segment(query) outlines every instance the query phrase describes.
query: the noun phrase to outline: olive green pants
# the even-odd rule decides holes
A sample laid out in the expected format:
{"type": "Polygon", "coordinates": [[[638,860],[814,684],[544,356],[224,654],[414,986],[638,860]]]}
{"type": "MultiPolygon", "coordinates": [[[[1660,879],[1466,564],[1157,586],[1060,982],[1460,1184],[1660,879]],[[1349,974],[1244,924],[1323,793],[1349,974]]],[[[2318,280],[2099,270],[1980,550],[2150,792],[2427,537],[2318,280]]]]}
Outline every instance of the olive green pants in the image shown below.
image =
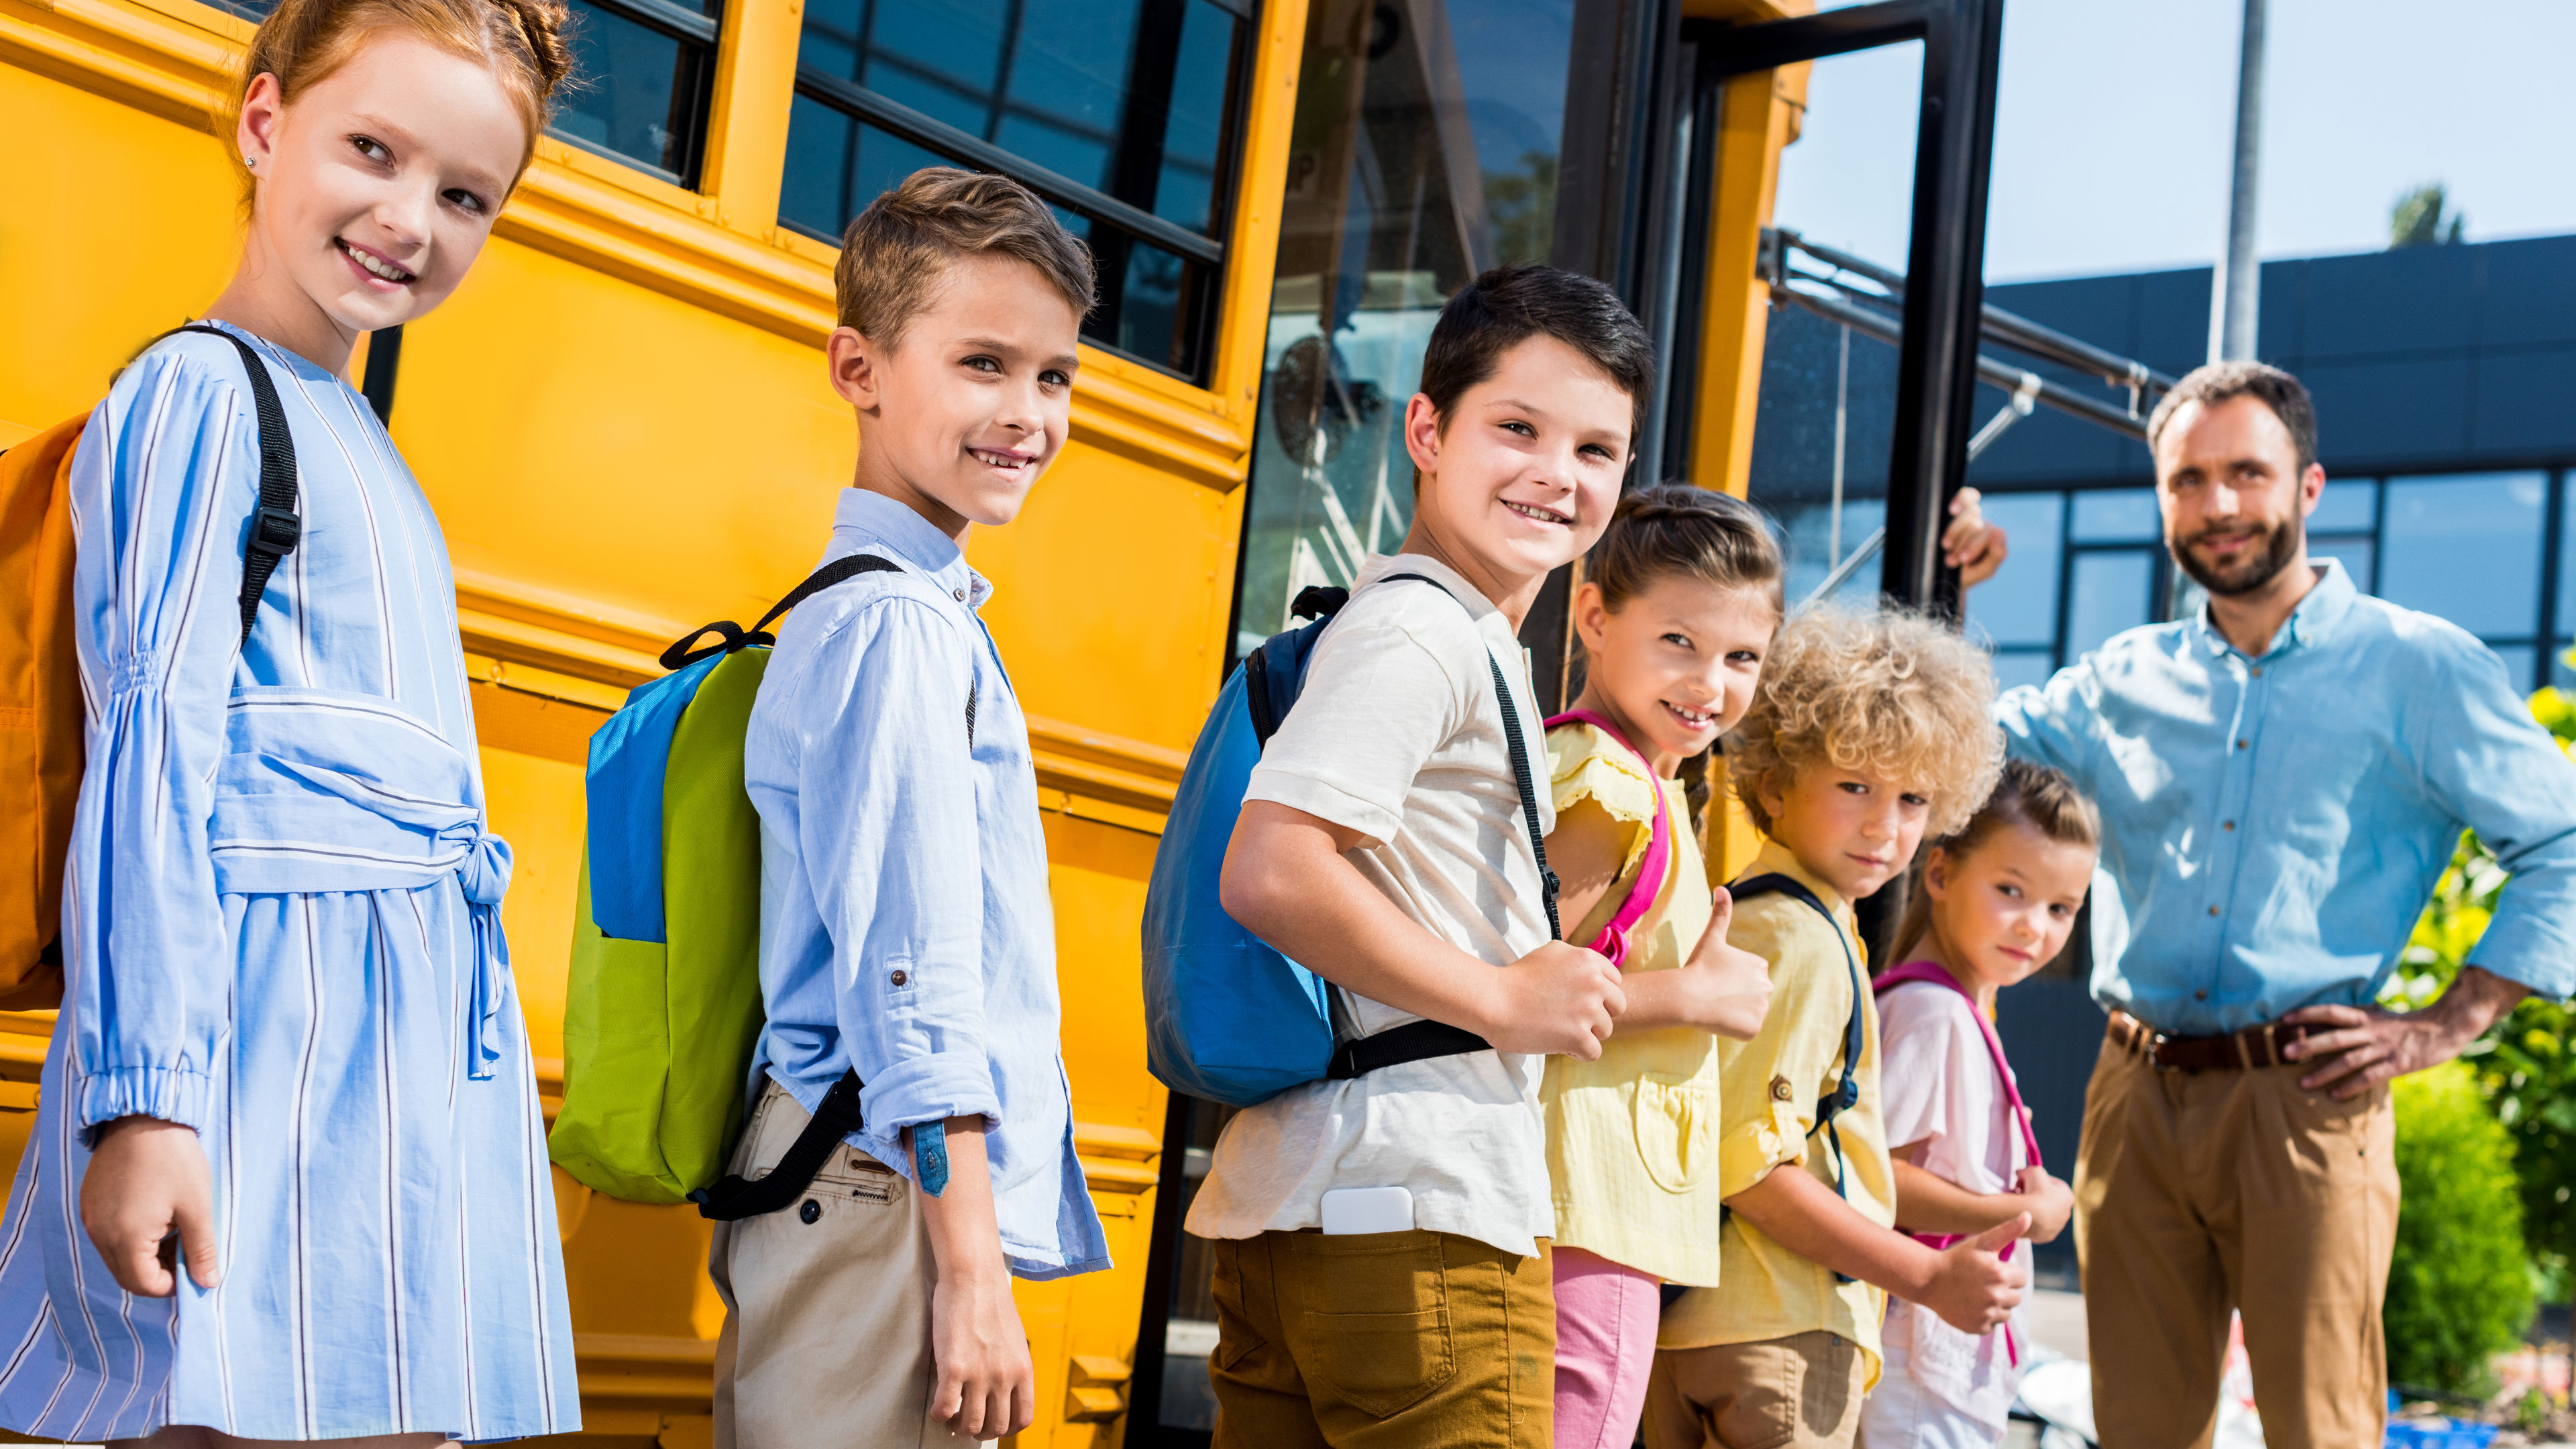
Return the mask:
{"type": "Polygon", "coordinates": [[[1555,1328],[1551,1266],[1546,1254],[1522,1257],[1455,1234],[1414,1231],[1351,1235],[1283,1231],[1215,1243],[1213,1283],[1220,1339],[1209,1368],[1219,1410],[1212,1449],[1549,1449],[1553,1432],[1555,1328]]]}

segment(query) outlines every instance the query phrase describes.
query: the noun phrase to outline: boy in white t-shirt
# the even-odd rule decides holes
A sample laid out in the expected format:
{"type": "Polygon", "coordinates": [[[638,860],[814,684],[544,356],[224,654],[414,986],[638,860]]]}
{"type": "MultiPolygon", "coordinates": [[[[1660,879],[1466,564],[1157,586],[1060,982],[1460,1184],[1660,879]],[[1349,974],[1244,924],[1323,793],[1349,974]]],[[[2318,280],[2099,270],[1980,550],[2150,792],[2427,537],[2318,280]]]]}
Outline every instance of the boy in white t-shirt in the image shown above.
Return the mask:
{"type": "MultiPolygon", "coordinates": [[[[2100,827],[2093,806],[2061,773],[2023,760],[2007,759],[1994,792],[1963,829],[1928,848],[1899,936],[1901,965],[1878,980],[1883,1037],[1882,1112],[1893,1159],[1899,1224],[1934,1247],[2029,1213],[2028,1241],[2047,1243],[2063,1231],[2074,1203],[2068,1184],[2046,1172],[1991,1022],[1996,994],[2053,959],[2070,935],[2095,865],[2100,827]]],[[[1884,1376],[1862,1412],[1860,1442],[1864,1449],[1991,1449],[2004,1435],[2028,1340],[2018,1312],[2000,1332],[1971,1336],[1901,1298],[1890,1302],[1882,1333],[1884,1376]]]]}
{"type": "MultiPolygon", "coordinates": [[[[1542,266],[1489,271],[1450,300],[1432,334],[1403,433],[1417,472],[1415,516],[1401,555],[1368,559],[1351,599],[1317,642],[1299,701],[1265,747],[1224,865],[1223,904],[1244,926],[1336,986],[1333,1018],[1350,1074],[1297,1087],[1232,1118],[1185,1226],[1216,1244],[1213,1286],[1221,1338],[1211,1362],[1219,1447],[1472,1444],[1547,1449],[1552,1433],[1554,1314],[1545,1244],[1554,1227],[1538,1090],[1544,1054],[1596,1058],[1624,1002],[1613,966],[1595,953],[1556,940],[1511,742],[1538,771],[1547,760],[1517,627],[1550,572],[1584,554],[1610,520],[1652,373],[1651,342],[1612,292],[1598,281],[1542,266]],[[1372,1196],[1375,1232],[1323,1233],[1328,1193],[1397,1188],[1372,1196]]],[[[1551,812],[1542,789],[1527,808],[1544,832],[1551,812]]]]}

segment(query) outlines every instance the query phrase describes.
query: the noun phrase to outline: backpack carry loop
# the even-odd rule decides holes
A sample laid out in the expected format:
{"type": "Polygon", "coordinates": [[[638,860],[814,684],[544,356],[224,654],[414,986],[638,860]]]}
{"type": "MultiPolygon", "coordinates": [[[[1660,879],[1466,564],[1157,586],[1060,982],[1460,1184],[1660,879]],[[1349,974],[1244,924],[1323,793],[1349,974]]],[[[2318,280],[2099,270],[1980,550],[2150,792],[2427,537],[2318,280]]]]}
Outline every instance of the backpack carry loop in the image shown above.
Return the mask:
{"type": "Polygon", "coordinates": [[[191,324],[163,333],[155,342],[183,333],[200,333],[222,338],[239,352],[247,374],[257,420],[260,461],[259,505],[253,516],[244,549],[244,573],[238,599],[241,627],[240,646],[248,644],[265,588],[278,566],[299,545],[302,526],[298,506],[298,468],[292,436],[264,359],[242,337],[209,325],[191,324]]]}
{"type": "MultiPolygon", "coordinates": [[[[1336,1043],[1325,1080],[1349,1080],[1389,1066],[1493,1049],[1482,1035],[1445,1023],[1422,1019],[1364,1037],[1336,1043]]],[[[1558,879],[1547,863],[1529,759],[1506,678],[1488,649],[1486,653],[1498,706],[1501,712],[1524,819],[1539,873],[1551,940],[1563,939],[1557,914],[1558,879]]],[[[1317,612],[1335,613],[1348,597],[1344,591],[1316,588],[1302,592],[1296,603],[1301,610],[1318,603],[1317,612]]],[[[1426,583],[1455,599],[1455,595],[1434,580],[1417,573],[1387,574],[1379,583],[1408,579],[1426,583]]],[[[1266,690],[1255,687],[1247,702],[1264,699],[1266,690]]],[[[1256,703],[1256,726],[1261,718],[1256,703]]]]}
{"type": "Polygon", "coordinates": [[[1661,780],[1654,773],[1652,763],[1609,718],[1591,710],[1573,709],[1555,715],[1542,722],[1547,730],[1566,723],[1588,723],[1609,736],[1645,764],[1654,806],[1648,844],[1640,861],[1638,877],[1618,911],[1608,920],[1590,948],[1624,970],[1630,947],[1630,933],[1650,910],[1670,867],[1671,848],[1667,801],[1661,780]]]}

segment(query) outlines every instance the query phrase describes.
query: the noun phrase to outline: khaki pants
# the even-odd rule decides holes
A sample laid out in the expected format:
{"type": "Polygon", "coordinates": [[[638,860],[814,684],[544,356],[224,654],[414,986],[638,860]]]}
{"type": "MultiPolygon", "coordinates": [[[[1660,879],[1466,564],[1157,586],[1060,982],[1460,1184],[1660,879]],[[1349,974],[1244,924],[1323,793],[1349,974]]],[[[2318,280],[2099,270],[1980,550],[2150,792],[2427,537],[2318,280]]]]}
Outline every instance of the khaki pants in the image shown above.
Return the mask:
{"type": "Polygon", "coordinates": [[[1869,1369],[1869,1357],[1848,1340],[1820,1329],[1780,1339],[1657,1352],[1647,1392],[1644,1435],[1648,1449],[1849,1449],[1858,1434],[1869,1369]]]}
{"type": "MultiPolygon", "coordinates": [[[[936,1271],[913,1184],[863,1153],[844,1146],[823,1166],[802,1201],[770,1214],[715,1225],[710,1272],[727,1310],[715,1361],[715,1441],[720,1449],[947,1449],[972,1443],[928,1419],[935,1380],[929,1313],[936,1271]]],[[[733,1159],[733,1171],[752,1180],[765,1175],[791,1146],[810,1116],[773,1081],[766,1085],[733,1159]]]]}
{"type": "Polygon", "coordinates": [[[2315,1063],[2191,1074],[2161,1071],[2107,1040],[2089,1084],[2076,1176],[2076,1234],[2087,1314],[2097,1423],[2104,1449],[2174,1449],[2211,1443],[2231,1309],[2240,1314],[2265,1441],[2274,1449],[2377,1449],[2384,1433],[2386,1376],[2381,1314],[2399,1204],[2390,1091],[2385,1086],[2347,1103],[2297,1085],[2315,1063]]]}
{"type": "Polygon", "coordinates": [[[1551,1267],[1547,1256],[1518,1256],[1458,1235],[1415,1230],[1354,1236],[1282,1231],[1215,1243],[1212,1286],[1221,1337],[1209,1367],[1219,1409],[1212,1449],[1549,1449],[1552,1440],[1555,1336],[1551,1267]]]}

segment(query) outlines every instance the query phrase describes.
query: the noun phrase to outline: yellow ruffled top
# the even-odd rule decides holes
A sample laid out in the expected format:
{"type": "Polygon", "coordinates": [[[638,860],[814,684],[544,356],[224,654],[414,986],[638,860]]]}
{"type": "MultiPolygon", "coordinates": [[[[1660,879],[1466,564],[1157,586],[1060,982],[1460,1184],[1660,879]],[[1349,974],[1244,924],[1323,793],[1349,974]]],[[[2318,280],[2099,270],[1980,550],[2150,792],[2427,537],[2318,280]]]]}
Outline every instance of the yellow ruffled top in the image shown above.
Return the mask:
{"type": "MultiPolygon", "coordinates": [[[[1542,1090],[1559,1246],[1576,1247],[1673,1282],[1705,1287],[1719,1282],[1719,1087],[1715,1036],[1700,1029],[1680,1027],[1616,1033],[1594,1063],[1550,1056],[1542,1090]]],[[[1578,721],[1548,732],[1553,799],[1560,817],[1579,801],[1594,804],[1629,835],[1621,875],[1584,921],[1567,923],[1567,939],[1589,946],[1628,898],[1648,847],[1655,794],[1646,765],[1606,732],[1578,721]]],[[[1662,783],[1672,851],[1657,899],[1632,930],[1627,972],[1670,970],[1682,965],[1711,920],[1711,902],[1682,787],[1669,778],[1662,783]]]]}

